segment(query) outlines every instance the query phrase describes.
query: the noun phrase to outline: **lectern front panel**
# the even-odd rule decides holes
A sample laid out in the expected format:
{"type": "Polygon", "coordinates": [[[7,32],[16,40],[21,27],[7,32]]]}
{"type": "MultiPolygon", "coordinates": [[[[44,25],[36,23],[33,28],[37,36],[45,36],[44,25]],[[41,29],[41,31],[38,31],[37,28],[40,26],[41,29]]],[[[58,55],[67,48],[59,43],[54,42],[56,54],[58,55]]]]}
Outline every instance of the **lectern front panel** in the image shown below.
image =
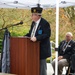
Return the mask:
{"type": "Polygon", "coordinates": [[[18,37],[20,38],[16,37],[11,37],[10,40],[10,69],[12,74],[23,75],[40,75],[39,70],[40,68],[39,67],[40,63],[39,65],[40,61],[39,62],[40,59],[40,55],[39,46],[39,42],[34,42],[36,43],[32,42],[29,38],[23,38],[25,37],[22,38],[18,37]]]}

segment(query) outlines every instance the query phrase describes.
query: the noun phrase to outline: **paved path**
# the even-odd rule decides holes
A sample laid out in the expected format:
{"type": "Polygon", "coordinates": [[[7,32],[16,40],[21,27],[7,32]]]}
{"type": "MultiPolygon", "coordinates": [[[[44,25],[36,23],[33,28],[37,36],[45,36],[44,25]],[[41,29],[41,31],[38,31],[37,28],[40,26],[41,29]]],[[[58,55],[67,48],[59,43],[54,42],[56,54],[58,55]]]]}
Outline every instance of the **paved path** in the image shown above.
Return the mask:
{"type": "MultiPolygon", "coordinates": [[[[52,75],[54,72],[51,64],[49,63],[47,63],[47,75],[52,75]]],[[[66,73],[66,71],[68,67],[64,67],[63,70],[62,75],[65,75],[66,73]]]]}
{"type": "Polygon", "coordinates": [[[52,75],[54,72],[51,64],[49,63],[47,63],[47,75],[52,75]]]}

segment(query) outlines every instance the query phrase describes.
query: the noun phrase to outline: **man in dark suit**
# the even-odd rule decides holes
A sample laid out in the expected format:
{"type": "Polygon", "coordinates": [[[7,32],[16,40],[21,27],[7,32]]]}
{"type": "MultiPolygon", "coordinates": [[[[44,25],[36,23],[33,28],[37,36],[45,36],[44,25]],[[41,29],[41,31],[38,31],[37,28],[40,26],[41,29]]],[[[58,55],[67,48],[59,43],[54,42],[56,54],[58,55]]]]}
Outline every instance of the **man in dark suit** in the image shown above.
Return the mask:
{"type": "MultiPolygon", "coordinates": [[[[67,32],[66,35],[66,39],[60,43],[58,51],[58,75],[62,75],[62,71],[64,66],[68,66],[70,57],[75,53],[75,43],[72,39],[73,36],[71,32],[67,32]]],[[[55,58],[52,63],[52,65],[55,71],[55,58]]]]}
{"type": "Polygon", "coordinates": [[[31,37],[31,39],[30,40],[34,42],[39,41],[40,41],[40,75],[47,75],[47,71],[46,73],[47,69],[46,62],[46,58],[51,56],[50,45],[50,40],[51,32],[50,25],[46,20],[41,17],[41,15],[43,8],[39,7],[33,7],[32,9],[31,7],[32,18],[32,22],[31,27],[29,33],[28,32],[25,36],[31,37]]]}

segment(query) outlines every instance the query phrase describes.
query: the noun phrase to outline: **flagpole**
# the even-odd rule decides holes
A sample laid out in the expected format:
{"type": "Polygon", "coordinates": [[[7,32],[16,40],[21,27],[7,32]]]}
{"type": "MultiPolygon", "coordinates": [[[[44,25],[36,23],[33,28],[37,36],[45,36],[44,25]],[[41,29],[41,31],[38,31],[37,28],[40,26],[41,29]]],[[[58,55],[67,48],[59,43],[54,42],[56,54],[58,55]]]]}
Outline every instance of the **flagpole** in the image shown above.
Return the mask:
{"type": "Polygon", "coordinates": [[[56,50],[56,56],[55,69],[55,75],[58,75],[58,43],[59,39],[58,41],[59,37],[59,0],[56,0],[56,46],[55,44],[56,50]]]}

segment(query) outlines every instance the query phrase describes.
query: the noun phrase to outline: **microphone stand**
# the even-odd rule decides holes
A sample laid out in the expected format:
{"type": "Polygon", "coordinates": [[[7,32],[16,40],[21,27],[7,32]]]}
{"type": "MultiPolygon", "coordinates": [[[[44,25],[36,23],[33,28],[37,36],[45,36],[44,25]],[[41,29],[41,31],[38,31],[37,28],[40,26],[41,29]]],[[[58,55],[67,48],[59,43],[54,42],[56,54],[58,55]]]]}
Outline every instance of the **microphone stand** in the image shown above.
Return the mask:
{"type": "Polygon", "coordinates": [[[3,28],[0,29],[0,31],[6,29],[10,28],[11,27],[17,26],[21,24],[23,24],[23,22],[19,22],[21,23],[13,24],[12,24],[3,28]]]}

